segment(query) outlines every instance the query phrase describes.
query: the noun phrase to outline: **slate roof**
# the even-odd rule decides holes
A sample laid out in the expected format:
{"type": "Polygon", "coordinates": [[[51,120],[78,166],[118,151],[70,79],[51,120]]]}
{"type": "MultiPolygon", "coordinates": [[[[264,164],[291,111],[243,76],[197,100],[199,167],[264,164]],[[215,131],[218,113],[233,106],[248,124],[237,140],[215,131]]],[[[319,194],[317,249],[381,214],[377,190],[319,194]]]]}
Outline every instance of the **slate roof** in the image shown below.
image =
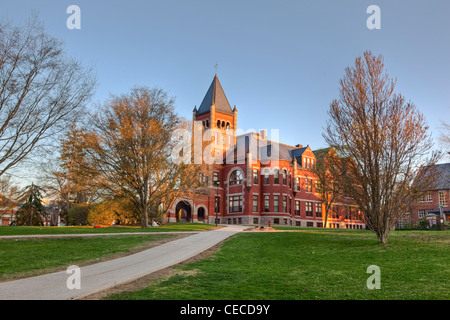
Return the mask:
{"type": "Polygon", "coordinates": [[[202,102],[195,115],[200,115],[209,112],[211,108],[211,105],[215,104],[215,110],[226,113],[233,114],[233,111],[230,105],[222,87],[216,74],[202,102]]]}
{"type": "Polygon", "coordinates": [[[326,147],[328,148],[317,149],[319,150],[314,150],[313,152],[317,160],[322,159],[330,152],[331,148],[332,147],[326,147]]]}
{"type": "MultiPolygon", "coordinates": [[[[274,146],[277,146],[279,155],[276,158],[279,160],[287,160],[293,162],[295,157],[297,162],[301,167],[302,163],[302,155],[309,146],[304,147],[300,148],[269,140],[262,140],[254,136],[248,135],[238,136],[238,143],[245,143],[244,150],[245,156],[249,151],[250,147],[249,140],[251,137],[256,140],[260,140],[257,151],[259,153],[253,155],[253,159],[259,159],[262,161],[271,159],[274,146]],[[260,143],[263,141],[266,142],[266,145],[260,143]],[[243,141],[240,139],[246,139],[243,141]]],[[[228,154],[233,151],[235,155],[235,159],[237,158],[238,146],[236,146],[232,149],[227,150],[226,154],[228,154]]]]}
{"type": "Polygon", "coordinates": [[[442,164],[436,164],[437,172],[437,177],[438,181],[437,185],[436,190],[445,190],[450,189],[450,163],[446,163],[442,164]]]}
{"type": "Polygon", "coordinates": [[[283,160],[293,161],[295,155],[296,158],[300,157],[301,159],[301,154],[303,153],[306,148],[306,147],[299,149],[295,147],[276,142],[269,140],[267,140],[267,145],[265,146],[261,146],[259,149],[259,155],[264,161],[266,154],[268,158],[272,156],[272,149],[275,145],[279,147],[278,148],[279,155],[278,159],[283,160]]]}

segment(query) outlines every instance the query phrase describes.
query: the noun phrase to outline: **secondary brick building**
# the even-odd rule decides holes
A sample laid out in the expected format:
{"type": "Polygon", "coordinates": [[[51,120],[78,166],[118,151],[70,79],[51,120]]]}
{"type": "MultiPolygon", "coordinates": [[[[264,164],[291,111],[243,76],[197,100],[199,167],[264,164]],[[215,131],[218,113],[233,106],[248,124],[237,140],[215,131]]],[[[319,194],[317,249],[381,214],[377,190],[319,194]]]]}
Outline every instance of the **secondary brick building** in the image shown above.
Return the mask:
{"type": "Polygon", "coordinates": [[[417,200],[410,213],[404,215],[398,220],[397,227],[402,228],[418,225],[420,219],[424,218],[427,219],[430,225],[436,224],[441,218],[446,222],[450,222],[450,207],[449,203],[450,191],[450,163],[436,164],[437,172],[437,184],[435,189],[431,190],[427,190],[424,196],[417,200]],[[441,216],[441,210],[442,212],[442,218],[441,216]]]}
{"type": "MultiPolygon", "coordinates": [[[[316,189],[317,180],[312,170],[316,161],[315,154],[309,145],[305,146],[300,145],[292,146],[268,139],[267,130],[238,134],[236,105],[232,109],[216,74],[199,108],[194,108],[193,113],[194,131],[198,128],[201,132],[200,138],[208,131],[213,141],[211,148],[213,153],[219,149],[220,159],[213,165],[209,175],[200,178],[208,182],[206,187],[178,198],[171,204],[167,218],[168,222],[183,221],[202,221],[212,224],[216,223],[260,225],[277,225],[319,227],[324,227],[323,207],[316,189]]],[[[332,215],[328,219],[328,227],[360,229],[366,228],[361,213],[354,207],[336,202],[332,215]]],[[[192,139],[196,139],[195,131],[192,139]]]]}

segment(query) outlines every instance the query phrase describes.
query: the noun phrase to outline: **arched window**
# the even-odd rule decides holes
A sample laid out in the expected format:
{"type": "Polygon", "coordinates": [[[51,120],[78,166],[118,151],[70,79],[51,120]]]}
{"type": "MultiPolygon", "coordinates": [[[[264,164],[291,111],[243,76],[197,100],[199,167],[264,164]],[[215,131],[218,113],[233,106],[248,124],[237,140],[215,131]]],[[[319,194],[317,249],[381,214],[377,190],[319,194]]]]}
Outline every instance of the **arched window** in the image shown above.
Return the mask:
{"type": "Polygon", "coordinates": [[[275,169],[274,176],[274,184],[279,184],[279,170],[275,169]]]}
{"type": "Polygon", "coordinates": [[[242,184],[242,178],[243,180],[242,172],[240,170],[236,170],[231,173],[229,183],[231,185],[238,185],[242,184]]]}
{"type": "Polygon", "coordinates": [[[221,121],[219,120],[217,120],[217,127],[220,128],[221,128],[221,121]]]}
{"type": "Polygon", "coordinates": [[[286,170],[283,170],[283,185],[286,185],[287,183],[287,175],[286,170]]]}

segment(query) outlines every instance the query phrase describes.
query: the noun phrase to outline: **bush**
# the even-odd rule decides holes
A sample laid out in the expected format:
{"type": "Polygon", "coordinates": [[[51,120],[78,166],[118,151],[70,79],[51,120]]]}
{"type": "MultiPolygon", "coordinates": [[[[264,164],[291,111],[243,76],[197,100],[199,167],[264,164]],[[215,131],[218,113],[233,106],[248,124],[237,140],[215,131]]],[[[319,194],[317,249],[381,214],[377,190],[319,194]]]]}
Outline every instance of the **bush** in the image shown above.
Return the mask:
{"type": "Polygon", "coordinates": [[[87,205],[77,205],[75,206],[70,208],[67,214],[67,219],[68,225],[87,225],[88,223],[88,218],[89,206],[87,205]]]}
{"type": "Polygon", "coordinates": [[[96,205],[89,211],[88,220],[90,224],[101,225],[124,224],[134,224],[139,223],[134,208],[132,204],[128,199],[122,198],[115,198],[117,199],[107,200],[102,202],[96,205]]]}
{"type": "Polygon", "coordinates": [[[429,227],[429,223],[426,218],[422,217],[423,218],[420,218],[419,222],[418,229],[423,230],[427,230],[429,227]]]}

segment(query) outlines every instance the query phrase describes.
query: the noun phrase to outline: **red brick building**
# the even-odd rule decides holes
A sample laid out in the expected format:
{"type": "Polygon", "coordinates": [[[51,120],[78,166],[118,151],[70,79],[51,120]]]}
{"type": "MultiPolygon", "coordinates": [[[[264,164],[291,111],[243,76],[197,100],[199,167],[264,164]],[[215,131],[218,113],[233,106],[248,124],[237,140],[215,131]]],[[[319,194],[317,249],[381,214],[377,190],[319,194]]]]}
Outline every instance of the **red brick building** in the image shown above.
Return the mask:
{"type": "MultiPolygon", "coordinates": [[[[201,135],[193,133],[193,144],[195,149],[196,139],[204,137],[207,132],[207,142],[212,141],[210,148],[213,153],[218,150],[219,157],[209,175],[200,178],[208,182],[206,187],[194,193],[178,198],[171,204],[167,218],[168,222],[183,221],[203,222],[212,224],[216,222],[225,224],[272,225],[315,227],[323,227],[323,207],[316,189],[317,180],[312,170],[316,160],[315,154],[309,145],[305,146],[300,145],[290,146],[277,141],[277,131],[271,130],[272,141],[268,139],[266,130],[239,134],[237,123],[237,107],[232,109],[216,74],[199,108],[194,108],[193,113],[194,132],[198,127],[201,135]]],[[[328,219],[328,227],[341,228],[364,229],[365,225],[357,209],[343,204],[336,203],[332,215],[328,219]]],[[[202,144],[202,156],[204,148],[202,144]]]]}
{"type": "Polygon", "coordinates": [[[418,225],[421,218],[424,218],[428,220],[430,226],[436,224],[442,218],[445,222],[450,222],[450,205],[449,201],[450,195],[450,163],[446,163],[442,164],[437,164],[437,179],[438,179],[436,188],[432,190],[428,190],[422,198],[418,199],[410,213],[404,215],[398,220],[397,225],[398,228],[403,228],[418,225]]]}

